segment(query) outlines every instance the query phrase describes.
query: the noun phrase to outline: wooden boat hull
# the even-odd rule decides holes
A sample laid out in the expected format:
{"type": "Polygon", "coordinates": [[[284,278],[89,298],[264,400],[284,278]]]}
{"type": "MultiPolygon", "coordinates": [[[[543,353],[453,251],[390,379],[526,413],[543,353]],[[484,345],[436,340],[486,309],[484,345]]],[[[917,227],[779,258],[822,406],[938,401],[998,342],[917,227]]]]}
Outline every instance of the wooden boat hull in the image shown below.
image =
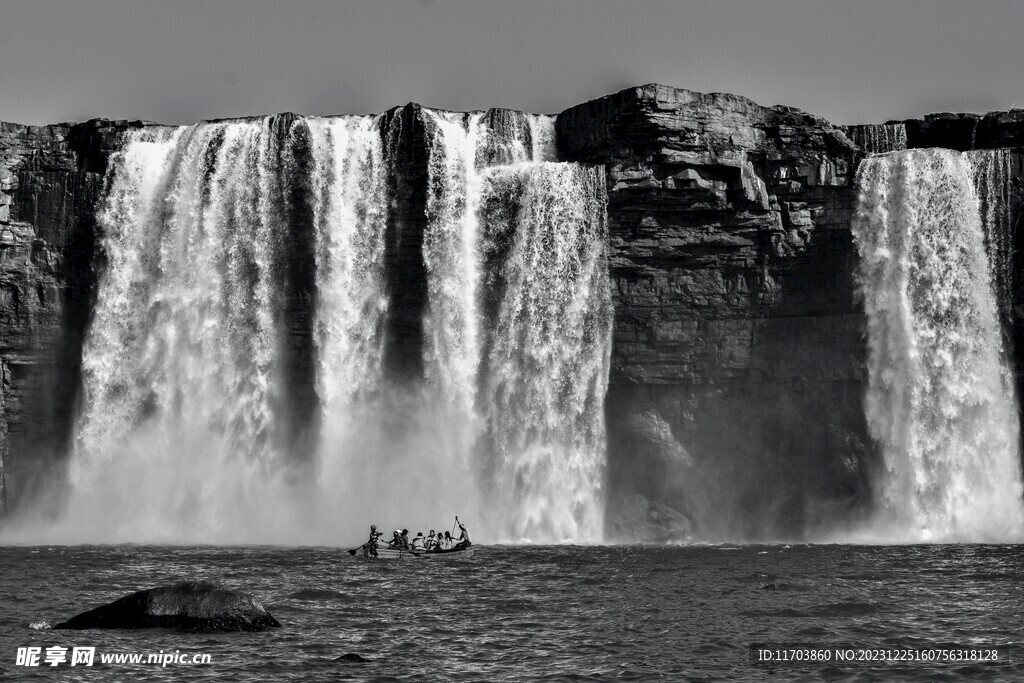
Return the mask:
{"type": "Polygon", "coordinates": [[[413,551],[383,547],[378,547],[374,556],[365,546],[348,551],[357,559],[407,560],[420,559],[440,559],[444,558],[455,559],[465,559],[473,556],[474,547],[437,551],[423,551],[419,550],[413,551]]]}

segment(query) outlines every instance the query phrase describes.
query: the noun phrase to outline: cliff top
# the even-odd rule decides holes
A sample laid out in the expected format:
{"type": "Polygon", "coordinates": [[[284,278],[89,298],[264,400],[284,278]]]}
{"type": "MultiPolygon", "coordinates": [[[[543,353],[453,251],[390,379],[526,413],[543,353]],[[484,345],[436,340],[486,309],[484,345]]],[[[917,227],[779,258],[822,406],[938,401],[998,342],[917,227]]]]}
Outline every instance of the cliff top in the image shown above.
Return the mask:
{"type": "MultiPolygon", "coordinates": [[[[594,102],[612,99],[632,99],[636,101],[654,101],[677,106],[681,104],[694,103],[723,106],[732,109],[752,109],[761,110],[778,109],[796,112],[801,111],[791,107],[765,107],[744,96],[727,93],[702,93],[683,88],[654,83],[634,86],[567,108],[565,111],[594,102]]],[[[92,128],[128,128],[132,127],[174,125],[145,120],[111,119],[101,117],[79,122],[70,121],[42,126],[37,126],[0,122],[0,133],[17,134],[44,135],[47,129],[66,131],[75,126],[84,126],[92,128]]],[[[504,108],[491,108],[464,112],[424,106],[413,101],[403,105],[398,105],[379,113],[383,114],[410,107],[469,114],[496,111],[520,111],[504,108]]],[[[224,117],[204,119],[205,123],[254,120],[264,116],[251,116],[224,117]]],[[[299,116],[290,112],[279,112],[273,116],[299,116]]],[[[323,116],[340,116],[344,114],[335,114],[323,116]]]]}
{"type": "MultiPolygon", "coordinates": [[[[655,113],[665,113],[685,109],[697,112],[701,118],[731,118],[770,120],[783,125],[809,125],[829,129],[837,127],[823,118],[787,105],[764,106],[744,96],[721,92],[703,93],[684,88],[655,83],[633,86],[567,108],[559,114],[572,116],[572,112],[619,111],[639,107],[655,113]]],[[[887,121],[884,125],[906,125],[908,132],[908,147],[946,147],[954,149],[1018,146],[1024,143],[1024,109],[1015,108],[1005,111],[995,111],[984,114],[943,112],[933,113],[912,119],[887,121]]],[[[93,131],[169,125],[146,120],[94,118],[83,122],[65,122],[46,125],[27,125],[0,121],[0,136],[62,141],[70,135],[91,136],[93,131]]],[[[412,102],[383,111],[380,116],[410,109],[430,109],[434,111],[453,111],[427,107],[412,102]]],[[[256,120],[259,116],[206,119],[203,123],[256,120]]],[[[497,113],[519,111],[500,108],[455,113],[497,113]]],[[[272,116],[285,118],[299,116],[285,111],[272,116]]],[[[877,124],[842,125],[844,130],[877,124]]]]}

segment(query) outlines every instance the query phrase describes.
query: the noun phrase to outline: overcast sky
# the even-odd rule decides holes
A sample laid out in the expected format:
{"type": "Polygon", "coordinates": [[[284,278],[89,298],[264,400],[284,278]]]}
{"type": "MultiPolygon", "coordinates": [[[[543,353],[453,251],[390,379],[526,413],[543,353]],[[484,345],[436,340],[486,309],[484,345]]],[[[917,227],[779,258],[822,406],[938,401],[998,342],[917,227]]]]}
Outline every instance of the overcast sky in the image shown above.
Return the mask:
{"type": "Polygon", "coordinates": [[[373,113],[413,100],[432,107],[464,110],[498,106],[549,113],[633,85],[658,82],[704,92],[725,91],[747,96],[762,104],[790,104],[843,124],[919,116],[932,111],[986,111],[1024,104],[1024,0],[468,0],[0,0],[0,121],[47,123],[96,117],[149,119],[167,123],[187,123],[206,118],[291,111],[308,114],[373,113]]]}

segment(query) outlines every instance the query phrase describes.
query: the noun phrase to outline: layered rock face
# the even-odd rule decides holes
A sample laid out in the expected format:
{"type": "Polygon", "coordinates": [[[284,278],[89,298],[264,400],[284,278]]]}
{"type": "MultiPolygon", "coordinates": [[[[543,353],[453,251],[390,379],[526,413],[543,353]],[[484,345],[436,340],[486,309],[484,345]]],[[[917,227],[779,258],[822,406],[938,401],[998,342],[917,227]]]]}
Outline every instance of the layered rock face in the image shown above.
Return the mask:
{"type": "Polygon", "coordinates": [[[392,167],[388,169],[389,194],[392,198],[388,221],[385,254],[389,290],[393,293],[393,313],[388,319],[384,365],[392,381],[399,382],[422,374],[422,349],[424,341],[423,317],[427,304],[427,284],[425,263],[422,256],[424,235],[426,228],[428,144],[426,137],[426,124],[419,105],[410,104],[386,112],[381,126],[392,167]]]}
{"type": "Polygon", "coordinates": [[[609,481],[619,497],[637,493],[690,515],[701,536],[742,538],[800,535],[847,513],[866,498],[866,439],[861,404],[864,388],[863,316],[855,301],[850,226],[858,152],[840,130],[823,120],[789,108],[765,108],[739,96],[702,94],[649,85],[571,108],[558,117],[559,152],[564,158],[607,165],[609,201],[610,259],[616,315],[607,411],[609,435],[609,481]]]}
{"type": "Polygon", "coordinates": [[[54,472],[53,463],[67,448],[79,384],[82,342],[90,314],[94,288],[95,209],[101,190],[107,160],[116,142],[116,131],[143,124],[97,120],[82,124],[65,124],[41,127],[0,123],[0,366],[2,370],[2,395],[0,405],[0,510],[6,505],[9,496],[27,497],[54,472]]]}

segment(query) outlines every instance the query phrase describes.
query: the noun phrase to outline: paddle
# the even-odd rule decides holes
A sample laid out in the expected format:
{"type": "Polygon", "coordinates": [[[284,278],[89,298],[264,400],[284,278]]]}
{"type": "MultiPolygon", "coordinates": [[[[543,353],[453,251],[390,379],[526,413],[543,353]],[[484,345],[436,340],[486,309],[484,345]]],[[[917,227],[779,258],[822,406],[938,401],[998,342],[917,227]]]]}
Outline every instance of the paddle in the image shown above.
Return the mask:
{"type": "Polygon", "coordinates": [[[366,550],[366,548],[370,545],[369,541],[358,548],[348,550],[348,553],[354,557],[358,552],[366,550]]]}

